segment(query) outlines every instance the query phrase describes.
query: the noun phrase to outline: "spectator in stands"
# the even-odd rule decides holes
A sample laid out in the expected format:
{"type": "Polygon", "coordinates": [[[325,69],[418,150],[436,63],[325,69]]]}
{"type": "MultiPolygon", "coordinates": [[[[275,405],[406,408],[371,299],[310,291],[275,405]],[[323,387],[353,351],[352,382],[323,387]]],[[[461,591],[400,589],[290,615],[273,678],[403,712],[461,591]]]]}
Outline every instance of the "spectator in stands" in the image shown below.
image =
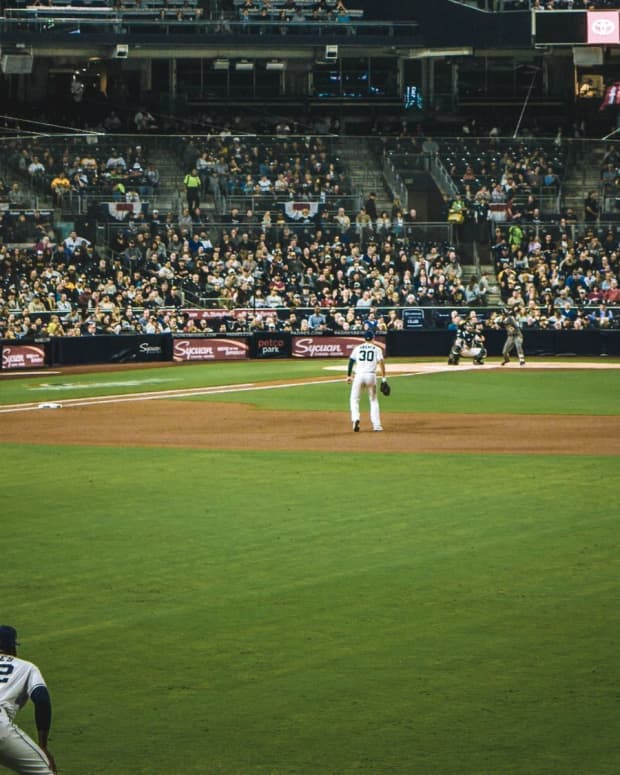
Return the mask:
{"type": "Polygon", "coordinates": [[[371,191],[368,196],[364,204],[364,208],[373,223],[375,222],[378,216],[376,201],[376,193],[373,191],[371,191]]]}
{"type": "Polygon", "coordinates": [[[604,189],[604,193],[608,196],[615,195],[617,188],[618,169],[612,162],[608,162],[603,169],[601,173],[601,179],[604,189]]]}
{"type": "Polygon", "coordinates": [[[140,107],[133,117],[133,123],[136,130],[140,133],[157,130],[157,122],[151,113],[144,107],[140,107]]]}
{"type": "Polygon", "coordinates": [[[603,291],[603,298],[607,304],[616,305],[620,304],[620,290],[619,283],[617,278],[612,276],[609,282],[609,287],[603,291]]]}
{"type": "Polygon", "coordinates": [[[469,280],[465,288],[465,294],[464,292],[465,301],[468,305],[473,306],[480,304],[480,288],[478,278],[474,275],[472,275],[469,280]]]}
{"type": "Polygon", "coordinates": [[[585,221],[590,223],[598,221],[600,216],[600,205],[597,191],[590,191],[584,201],[584,217],[585,221]]]}
{"type": "Polygon", "coordinates": [[[312,333],[320,333],[324,331],[326,327],[326,318],[322,311],[320,306],[316,305],[308,318],[308,327],[312,333]]]}
{"type": "Polygon", "coordinates": [[[362,207],[356,216],[355,221],[355,230],[361,243],[365,244],[372,234],[373,228],[373,222],[365,207],[362,207]]]}
{"type": "Polygon", "coordinates": [[[31,177],[34,181],[39,180],[45,173],[45,167],[40,160],[38,155],[33,155],[32,160],[28,167],[28,172],[31,177]]]}
{"type": "Polygon", "coordinates": [[[604,302],[599,305],[598,309],[590,313],[587,318],[592,327],[604,329],[608,329],[612,327],[614,317],[612,311],[608,309],[606,304],[604,302]]]}
{"type": "Polygon", "coordinates": [[[8,200],[11,209],[18,209],[27,207],[29,203],[28,201],[29,197],[18,180],[12,183],[8,193],[8,200]]]}
{"type": "Polygon", "coordinates": [[[447,216],[448,222],[453,223],[458,226],[463,224],[465,220],[465,215],[467,208],[466,203],[461,195],[457,194],[450,204],[448,214],[447,216]]]}
{"type": "Polygon", "coordinates": [[[543,176],[543,185],[546,187],[553,187],[559,185],[559,178],[551,166],[548,166],[543,176]]]}
{"type": "Polygon", "coordinates": [[[400,210],[397,210],[394,215],[392,219],[391,233],[393,237],[397,240],[402,240],[405,238],[406,226],[405,218],[400,210]]]}
{"type": "Polygon", "coordinates": [[[349,217],[346,213],[344,207],[339,207],[336,214],[334,218],[339,229],[343,242],[348,242],[348,236],[351,226],[351,221],[349,217]]]}
{"type": "Polygon", "coordinates": [[[375,230],[377,237],[380,241],[384,241],[390,234],[392,226],[392,221],[386,210],[383,210],[380,214],[375,223],[375,230]]]}
{"type": "Polygon", "coordinates": [[[112,148],[109,156],[105,164],[105,168],[109,171],[116,170],[123,170],[123,171],[127,169],[127,163],[122,153],[118,152],[116,148],[112,148]]]}
{"type": "Polygon", "coordinates": [[[63,204],[65,198],[69,193],[71,189],[71,183],[65,170],[62,170],[57,176],[52,179],[50,186],[54,199],[55,203],[60,206],[63,204]]]}
{"type": "Polygon", "coordinates": [[[184,207],[181,215],[178,219],[178,227],[181,234],[189,235],[193,230],[194,222],[189,207],[184,207]]]}

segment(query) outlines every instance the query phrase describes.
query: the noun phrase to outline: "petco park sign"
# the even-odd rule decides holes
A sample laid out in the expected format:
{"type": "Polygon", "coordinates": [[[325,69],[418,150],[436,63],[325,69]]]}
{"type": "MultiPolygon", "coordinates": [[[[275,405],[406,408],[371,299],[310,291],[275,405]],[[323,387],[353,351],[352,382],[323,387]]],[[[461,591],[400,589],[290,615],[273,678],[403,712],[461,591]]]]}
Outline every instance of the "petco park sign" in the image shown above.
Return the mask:
{"type": "Polygon", "coordinates": [[[45,352],[43,346],[25,345],[6,345],[2,347],[2,369],[20,369],[36,367],[41,367],[45,365],[45,352]]]}

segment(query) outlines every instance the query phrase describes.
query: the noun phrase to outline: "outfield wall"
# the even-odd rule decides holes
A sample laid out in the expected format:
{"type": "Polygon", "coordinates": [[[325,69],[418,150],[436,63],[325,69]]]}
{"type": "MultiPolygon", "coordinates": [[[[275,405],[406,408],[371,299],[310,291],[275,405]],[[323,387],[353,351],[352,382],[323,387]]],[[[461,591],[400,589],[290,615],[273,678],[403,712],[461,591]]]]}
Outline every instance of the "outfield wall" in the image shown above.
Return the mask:
{"type": "MultiPolygon", "coordinates": [[[[605,331],[597,330],[569,331],[541,330],[525,330],[524,335],[524,347],[526,355],[539,355],[616,356],[620,355],[620,330],[605,331]]],[[[387,341],[387,353],[389,357],[447,356],[455,333],[445,330],[432,331],[409,332],[403,331],[389,333],[387,341]]],[[[484,335],[489,356],[499,356],[506,338],[506,333],[498,330],[485,330],[484,335]]]]}
{"type": "MultiPolygon", "coordinates": [[[[40,339],[36,340],[4,340],[0,342],[2,353],[1,370],[29,369],[49,366],[155,362],[193,362],[283,358],[325,358],[346,359],[362,338],[353,334],[298,335],[287,332],[257,332],[250,334],[158,335],[103,336],[40,339]]],[[[567,331],[527,330],[524,334],[525,355],[620,356],[620,330],[601,331],[597,330],[567,331]]],[[[446,330],[391,331],[385,336],[377,336],[377,343],[384,348],[388,357],[447,357],[455,333],[446,330]]],[[[489,356],[499,356],[506,336],[502,331],[488,330],[485,334],[489,356]]]]}

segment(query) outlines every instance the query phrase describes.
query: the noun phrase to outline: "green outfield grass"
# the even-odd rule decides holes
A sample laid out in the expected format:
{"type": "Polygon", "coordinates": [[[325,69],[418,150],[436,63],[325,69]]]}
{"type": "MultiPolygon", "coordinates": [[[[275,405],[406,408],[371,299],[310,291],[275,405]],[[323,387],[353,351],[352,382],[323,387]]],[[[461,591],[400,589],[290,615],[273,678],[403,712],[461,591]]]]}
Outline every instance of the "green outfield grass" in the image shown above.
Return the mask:
{"type": "MultiPolygon", "coordinates": [[[[19,626],[22,655],[39,663],[50,684],[56,708],[52,744],[61,772],[67,775],[299,774],[303,773],[560,774],[615,775],[620,769],[617,735],[618,639],[617,509],[613,505],[617,460],[611,457],[563,457],[267,453],[3,445],[3,598],[1,619],[19,626]]],[[[32,729],[30,708],[20,714],[23,726],[32,729]]]]}
{"type": "MultiPolygon", "coordinates": [[[[548,372],[531,370],[503,372],[495,370],[470,372],[465,371],[395,376],[390,379],[393,389],[391,398],[381,400],[381,412],[449,413],[468,414],[473,413],[615,415],[619,412],[620,371],[589,372],[585,371],[548,372]]],[[[233,393],[199,396],[183,400],[249,403],[265,409],[296,410],[314,409],[319,411],[346,409],[350,390],[342,378],[329,385],[303,385],[285,390],[280,389],[256,391],[242,389],[233,393]]]]}
{"type": "MultiPolygon", "coordinates": [[[[617,725],[620,621],[615,493],[616,457],[283,453],[3,445],[0,414],[3,510],[3,589],[0,621],[19,628],[22,655],[41,665],[56,704],[51,746],[63,775],[338,775],[398,773],[421,775],[613,775],[620,771],[617,725]]],[[[166,389],[331,376],[337,382],[178,400],[246,401],[265,408],[348,411],[348,391],[341,372],[325,371],[326,361],[277,361],[174,367],[0,381],[0,404],[166,389]]],[[[383,412],[496,412],[618,415],[618,372],[550,372],[510,369],[393,377],[393,396],[382,400],[383,412]]],[[[32,709],[20,714],[20,724],[32,732],[32,709]]]]}

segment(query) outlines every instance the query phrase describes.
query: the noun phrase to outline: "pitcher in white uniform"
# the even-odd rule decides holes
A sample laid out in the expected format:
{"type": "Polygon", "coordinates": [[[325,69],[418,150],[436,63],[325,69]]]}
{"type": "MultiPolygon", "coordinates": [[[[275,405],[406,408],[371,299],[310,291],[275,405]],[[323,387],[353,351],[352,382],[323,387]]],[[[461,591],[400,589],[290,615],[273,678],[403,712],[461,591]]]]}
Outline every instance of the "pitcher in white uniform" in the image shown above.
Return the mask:
{"type": "Polygon", "coordinates": [[[347,382],[352,385],[350,396],[350,405],[351,419],[354,433],[360,431],[360,396],[363,388],[367,389],[370,407],[370,418],[373,431],[382,431],[377,385],[377,374],[382,380],[386,380],[384,358],[382,349],[373,342],[375,332],[371,329],[367,329],[364,333],[365,342],[354,348],[349,359],[348,367],[347,382]]]}
{"type": "Polygon", "coordinates": [[[47,747],[47,743],[51,721],[51,702],[47,686],[37,666],[16,656],[17,634],[13,627],[6,625],[0,625],[0,765],[22,775],[53,775],[56,771],[54,759],[47,747]],[[38,733],[38,745],[22,730],[13,721],[19,709],[26,703],[30,698],[34,704],[35,722],[38,733]]]}

